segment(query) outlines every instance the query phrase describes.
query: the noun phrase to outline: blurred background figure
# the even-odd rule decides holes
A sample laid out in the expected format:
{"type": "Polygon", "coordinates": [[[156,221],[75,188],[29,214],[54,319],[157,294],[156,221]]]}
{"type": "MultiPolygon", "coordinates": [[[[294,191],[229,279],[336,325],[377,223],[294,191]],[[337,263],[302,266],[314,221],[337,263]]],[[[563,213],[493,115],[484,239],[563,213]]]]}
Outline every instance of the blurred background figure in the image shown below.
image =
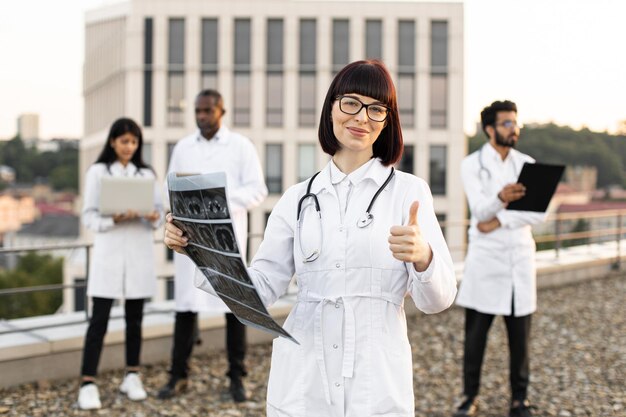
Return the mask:
{"type": "Polygon", "coordinates": [[[466,308],[463,377],[465,396],[453,417],[476,416],[478,409],[477,399],[480,383],[480,373],[489,330],[495,315],[503,315],[509,339],[510,363],[510,381],[512,393],[510,417],[530,417],[531,413],[526,399],[529,380],[529,349],[531,315],[536,309],[536,271],[535,258],[536,246],[532,234],[531,225],[540,223],[545,220],[546,213],[506,210],[508,204],[525,196],[525,187],[516,181],[525,163],[535,163],[534,159],[514,149],[519,139],[520,131],[516,104],[508,100],[494,102],[481,112],[482,128],[488,140],[480,149],[465,158],[461,168],[463,184],[471,213],[468,250],[465,263],[464,276],[460,286],[457,304],[466,308]]]}
{"type": "Polygon", "coordinates": [[[101,180],[105,177],[138,177],[155,179],[154,171],[142,159],[142,133],[140,128],[132,119],[122,118],[114,122],[99,157],[89,169],[86,176],[82,221],[84,225],[95,233],[92,261],[90,265],[87,293],[92,299],[93,307],[84,345],[81,373],[82,379],[79,395],[78,404],[81,409],[96,409],[101,407],[98,389],[95,382],[98,366],[112,306],[114,299],[124,299],[126,330],[126,375],[119,389],[132,400],[142,400],[147,397],[139,375],[144,300],[155,295],[156,283],[153,230],[161,225],[163,218],[163,209],[160,191],[155,182],[154,191],[153,212],[142,215],[132,210],[104,216],[100,211],[101,180]]]}
{"type": "MultiPolygon", "coordinates": [[[[179,141],[173,149],[168,172],[204,174],[223,171],[227,178],[228,203],[235,228],[236,238],[241,255],[245,261],[248,224],[247,214],[249,210],[259,205],[265,198],[268,192],[263,177],[260,161],[253,144],[249,139],[228,129],[221,121],[225,112],[222,95],[217,90],[202,90],[195,99],[195,117],[198,130],[179,141]]],[[[157,394],[160,399],[170,398],[186,388],[189,369],[189,360],[197,334],[197,312],[202,311],[229,310],[221,300],[194,287],[194,274],[203,275],[186,255],[175,254],[175,292],[176,312],[170,373],[170,378],[157,394]]],[[[244,362],[246,350],[246,327],[231,313],[226,313],[226,344],[229,366],[227,375],[230,379],[230,393],[235,403],[247,400],[242,378],[247,374],[244,362]]]]}

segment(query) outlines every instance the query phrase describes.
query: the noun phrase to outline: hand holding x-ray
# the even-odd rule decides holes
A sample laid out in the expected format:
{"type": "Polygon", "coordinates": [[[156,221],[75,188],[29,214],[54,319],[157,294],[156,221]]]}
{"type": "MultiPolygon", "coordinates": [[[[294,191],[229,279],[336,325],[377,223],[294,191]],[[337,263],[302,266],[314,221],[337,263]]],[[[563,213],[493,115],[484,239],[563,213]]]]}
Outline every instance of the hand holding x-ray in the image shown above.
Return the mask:
{"type": "Polygon", "coordinates": [[[164,236],[164,244],[170,249],[181,254],[185,254],[184,248],[187,246],[188,238],[184,235],[182,230],[177,227],[173,223],[173,217],[171,213],[168,213],[166,217],[165,229],[164,236]]]}
{"type": "Polygon", "coordinates": [[[172,211],[166,218],[164,242],[170,249],[187,256],[193,261],[202,275],[199,281],[193,280],[196,287],[220,298],[237,318],[243,323],[299,343],[293,337],[274,321],[264,305],[247,271],[245,263],[241,256],[235,232],[235,226],[231,219],[226,194],[226,175],[222,172],[211,174],[180,176],[175,173],[168,174],[168,187],[172,211]]]}

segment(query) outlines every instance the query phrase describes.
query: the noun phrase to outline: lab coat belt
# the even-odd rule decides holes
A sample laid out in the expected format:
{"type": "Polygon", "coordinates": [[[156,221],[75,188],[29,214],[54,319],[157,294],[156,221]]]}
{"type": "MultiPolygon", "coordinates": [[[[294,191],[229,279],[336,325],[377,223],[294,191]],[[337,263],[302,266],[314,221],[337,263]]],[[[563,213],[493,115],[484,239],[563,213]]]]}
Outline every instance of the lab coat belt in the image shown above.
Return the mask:
{"type": "Polygon", "coordinates": [[[323,327],[324,317],[323,319],[325,305],[334,305],[337,309],[343,303],[344,311],[344,331],[342,371],[342,377],[347,378],[352,378],[354,370],[356,337],[356,324],[354,311],[350,302],[350,298],[360,297],[375,298],[384,300],[401,306],[404,298],[392,297],[386,297],[385,295],[375,296],[372,294],[364,294],[334,297],[325,297],[308,292],[306,294],[302,292],[298,294],[298,302],[313,302],[317,303],[314,314],[314,349],[316,362],[320,372],[326,400],[329,405],[332,404],[324,354],[323,327]]]}

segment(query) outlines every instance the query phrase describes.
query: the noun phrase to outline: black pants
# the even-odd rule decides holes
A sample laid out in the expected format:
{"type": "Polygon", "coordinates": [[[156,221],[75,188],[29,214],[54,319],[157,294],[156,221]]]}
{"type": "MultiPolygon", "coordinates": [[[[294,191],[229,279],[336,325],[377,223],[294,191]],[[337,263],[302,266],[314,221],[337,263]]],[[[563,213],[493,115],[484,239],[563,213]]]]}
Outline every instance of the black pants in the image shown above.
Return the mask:
{"type": "MultiPolygon", "coordinates": [[[[174,338],[173,342],[171,367],[169,372],[172,377],[181,378],[187,378],[189,370],[189,359],[191,355],[196,336],[197,320],[197,312],[177,312],[175,317],[174,338]]],[[[244,363],[246,348],[246,330],[244,325],[231,313],[226,313],[226,343],[229,365],[229,369],[226,375],[232,378],[240,378],[247,375],[244,363]]]]}
{"type": "MultiPolygon", "coordinates": [[[[94,297],[92,314],[86,335],[83,352],[81,375],[96,377],[103,344],[103,340],[107,330],[113,299],[102,298],[94,297]]],[[[144,299],[125,300],[125,310],[126,332],[125,336],[126,358],[126,367],[132,367],[139,366],[142,337],[142,326],[144,299]]]]}
{"type": "MultiPolygon", "coordinates": [[[[481,313],[471,309],[466,310],[463,374],[464,378],[464,394],[470,398],[478,395],[480,384],[480,376],[487,339],[487,335],[495,315],[481,313]]],[[[504,316],[508,336],[510,359],[510,380],[512,400],[522,401],[526,399],[529,377],[529,360],[528,353],[531,323],[531,315],[516,317],[512,316],[504,316]]]]}

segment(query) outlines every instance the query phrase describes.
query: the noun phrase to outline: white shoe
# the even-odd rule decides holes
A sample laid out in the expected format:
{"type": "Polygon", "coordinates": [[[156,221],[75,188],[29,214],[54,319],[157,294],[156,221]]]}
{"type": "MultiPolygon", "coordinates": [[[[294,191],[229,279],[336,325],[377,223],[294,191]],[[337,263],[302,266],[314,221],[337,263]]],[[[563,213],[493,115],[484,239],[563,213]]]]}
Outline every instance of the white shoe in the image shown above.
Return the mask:
{"type": "Polygon", "coordinates": [[[101,408],[101,401],[100,401],[98,388],[95,384],[91,383],[81,387],[79,391],[78,404],[80,409],[84,410],[88,410],[97,409],[101,408]]]}
{"type": "Polygon", "coordinates": [[[147,394],[143,387],[142,383],[137,373],[128,373],[124,379],[120,387],[120,392],[127,394],[129,399],[135,401],[139,401],[143,400],[147,398],[147,394]]]}

